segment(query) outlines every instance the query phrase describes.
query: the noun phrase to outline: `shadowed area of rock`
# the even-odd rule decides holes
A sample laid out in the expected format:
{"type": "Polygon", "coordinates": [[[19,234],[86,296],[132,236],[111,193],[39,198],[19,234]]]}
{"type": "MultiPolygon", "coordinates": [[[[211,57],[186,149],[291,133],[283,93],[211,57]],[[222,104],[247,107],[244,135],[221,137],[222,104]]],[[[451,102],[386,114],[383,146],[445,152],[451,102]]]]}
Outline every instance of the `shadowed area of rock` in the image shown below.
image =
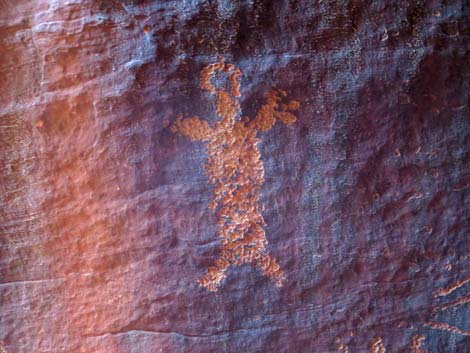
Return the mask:
{"type": "MultiPolygon", "coordinates": [[[[465,1],[282,1],[20,0],[13,2],[0,0],[0,349],[10,353],[196,353],[201,352],[350,353],[361,352],[470,353],[469,147],[470,123],[470,7],[465,1]],[[242,260],[226,267],[215,291],[209,291],[201,280],[217,260],[236,230],[257,229],[256,237],[244,239],[258,249],[247,259],[263,254],[274,261],[257,268],[242,260]],[[214,93],[200,75],[209,64],[227,62],[228,80],[213,76],[214,93]],[[234,118],[230,133],[240,132],[232,142],[211,135],[220,117],[234,118]],[[219,173],[230,171],[240,186],[220,183],[219,173]],[[225,199],[214,204],[218,190],[225,199]],[[232,83],[230,95],[223,89],[232,83]],[[238,200],[246,200],[247,211],[238,200]]],[[[226,129],[218,135],[227,138],[226,129]]]]}

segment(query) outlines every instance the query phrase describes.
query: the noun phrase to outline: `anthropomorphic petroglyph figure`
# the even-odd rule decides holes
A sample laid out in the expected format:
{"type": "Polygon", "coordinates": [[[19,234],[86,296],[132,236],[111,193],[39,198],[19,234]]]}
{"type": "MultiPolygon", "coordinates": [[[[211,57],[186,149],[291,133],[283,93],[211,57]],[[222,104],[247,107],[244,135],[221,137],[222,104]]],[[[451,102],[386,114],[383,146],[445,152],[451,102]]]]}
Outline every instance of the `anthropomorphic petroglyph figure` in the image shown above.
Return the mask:
{"type": "MultiPolygon", "coordinates": [[[[466,336],[470,336],[470,330],[468,329],[458,327],[445,322],[437,321],[436,318],[437,314],[438,314],[452,308],[454,309],[465,305],[470,303],[470,296],[467,291],[467,295],[460,296],[453,300],[447,303],[438,305],[435,307],[431,313],[431,320],[425,322],[425,325],[432,328],[441,330],[451,332],[455,334],[466,336]]],[[[453,283],[447,287],[441,288],[433,295],[437,298],[444,298],[467,285],[470,283],[470,277],[467,277],[453,283]]]]}
{"type": "Polygon", "coordinates": [[[205,172],[214,188],[214,197],[209,206],[212,211],[217,211],[218,219],[218,229],[217,234],[222,240],[220,256],[197,283],[211,291],[215,291],[226,275],[229,266],[249,263],[261,269],[266,276],[274,279],[276,285],[281,286],[286,277],[276,260],[267,253],[266,248],[267,241],[263,227],[265,222],[261,213],[259,200],[261,187],[264,182],[264,169],[259,150],[257,132],[270,130],[278,120],[288,125],[296,122],[296,117],[291,113],[299,109],[299,103],[295,101],[284,102],[287,94],[281,90],[272,90],[266,96],[266,101],[252,121],[248,118],[240,119],[239,93],[241,70],[221,60],[209,65],[201,71],[200,88],[214,95],[216,100],[216,114],[219,119],[213,124],[196,116],[184,118],[180,115],[172,127],[172,132],[177,132],[193,141],[204,141],[208,152],[208,160],[205,166],[205,172]],[[216,75],[225,77],[229,80],[226,89],[223,84],[215,84],[216,75]]]}

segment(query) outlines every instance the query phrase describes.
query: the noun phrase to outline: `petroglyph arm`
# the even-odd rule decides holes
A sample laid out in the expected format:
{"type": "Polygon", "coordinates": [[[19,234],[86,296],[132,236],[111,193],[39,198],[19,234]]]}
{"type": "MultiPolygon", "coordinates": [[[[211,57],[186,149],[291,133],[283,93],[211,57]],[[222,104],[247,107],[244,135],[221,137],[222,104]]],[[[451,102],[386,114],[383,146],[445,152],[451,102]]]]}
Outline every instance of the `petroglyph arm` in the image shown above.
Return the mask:
{"type": "Polygon", "coordinates": [[[173,132],[178,133],[188,138],[192,141],[205,141],[209,139],[213,131],[206,120],[201,120],[198,116],[183,118],[181,114],[177,118],[176,122],[172,125],[171,130],[173,132]]]}
{"type": "Polygon", "coordinates": [[[266,101],[260,109],[253,120],[250,122],[249,127],[259,131],[268,131],[273,127],[277,120],[279,120],[287,125],[294,123],[297,119],[293,113],[299,109],[300,105],[298,101],[292,100],[287,103],[281,103],[287,97],[287,93],[282,90],[272,90],[266,94],[266,101]]]}

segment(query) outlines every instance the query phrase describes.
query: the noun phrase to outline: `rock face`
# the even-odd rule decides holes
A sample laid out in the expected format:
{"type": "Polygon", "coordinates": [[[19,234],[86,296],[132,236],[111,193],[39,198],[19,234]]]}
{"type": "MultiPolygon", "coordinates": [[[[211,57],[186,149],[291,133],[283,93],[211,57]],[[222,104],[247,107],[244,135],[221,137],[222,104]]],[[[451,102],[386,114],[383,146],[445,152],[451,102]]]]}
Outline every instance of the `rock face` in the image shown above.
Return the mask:
{"type": "Polygon", "coordinates": [[[7,353],[250,352],[300,353],[355,352],[469,353],[470,347],[469,137],[470,133],[470,7],[466,1],[278,1],[23,0],[1,1],[0,11],[0,338],[7,353]],[[201,71],[222,60],[227,65],[205,81],[201,71]],[[205,285],[204,279],[217,281],[217,286],[205,285]],[[224,118],[232,124],[220,128],[224,118]]]}

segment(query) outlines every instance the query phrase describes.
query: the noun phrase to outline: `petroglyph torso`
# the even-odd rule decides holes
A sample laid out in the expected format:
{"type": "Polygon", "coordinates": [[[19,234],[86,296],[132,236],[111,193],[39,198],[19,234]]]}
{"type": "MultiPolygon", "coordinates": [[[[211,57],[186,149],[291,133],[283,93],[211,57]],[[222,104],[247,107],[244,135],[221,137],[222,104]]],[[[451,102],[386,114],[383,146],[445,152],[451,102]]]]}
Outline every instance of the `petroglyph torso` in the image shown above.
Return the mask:
{"type": "Polygon", "coordinates": [[[281,286],[286,277],[276,260],[266,252],[267,241],[263,227],[265,222],[261,213],[259,198],[264,179],[264,169],[258,146],[257,131],[267,131],[279,120],[286,124],[293,124],[297,118],[291,113],[299,108],[299,102],[293,101],[284,103],[286,92],[279,90],[272,90],[266,96],[266,101],[253,120],[246,118],[240,120],[239,92],[241,71],[232,65],[221,61],[209,65],[201,71],[200,88],[216,96],[216,114],[220,118],[213,126],[196,116],[184,118],[180,115],[171,129],[195,141],[205,141],[208,154],[208,160],[205,166],[205,172],[214,188],[214,197],[209,206],[212,211],[217,211],[218,227],[217,236],[222,238],[221,254],[198,283],[211,291],[215,291],[225,276],[226,270],[232,265],[250,264],[261,269],[266,276],[274,279],[276,285],[281,286]],[[216,73],[220,73],[229,75],[230,89],[216,88],[212,81],[216,73]]]}

